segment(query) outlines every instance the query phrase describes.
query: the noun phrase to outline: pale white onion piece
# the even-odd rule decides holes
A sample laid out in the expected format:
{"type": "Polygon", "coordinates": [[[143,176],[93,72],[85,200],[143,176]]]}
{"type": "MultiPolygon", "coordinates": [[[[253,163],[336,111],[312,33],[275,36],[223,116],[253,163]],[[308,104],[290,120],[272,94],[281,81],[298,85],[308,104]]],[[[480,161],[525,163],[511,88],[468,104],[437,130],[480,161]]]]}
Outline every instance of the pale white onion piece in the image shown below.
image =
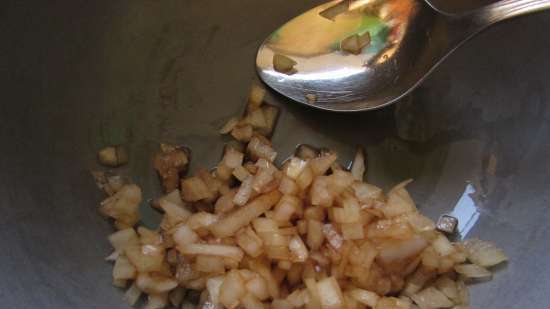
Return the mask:
{"type": "Polygon", "coordinates": [[[133,306],[136,304],[140,297],[142,293],[142,292],[137,286],[135,282],[126,291],[123,298],[128,304],[128,305],[133,306]]]}
{"type": "Polygon", "coordinates": [[[413,301],[423,309],[429,309],[448,308],[454,305],[452,301],[447,298],[442,292],[433,287],[429,287],[415,294],[410,296],[413,301]]]}
{"type": "Polygon", "coordinates": [[[233,201],[236,205],[241,206],[245,205],[248,201],[252,194],[253,190],[253,189],[252,185],[254,181],[254,177],[252,176],[248,176],[242,183],[234,197],[233,201]]]}
{"type": "Polygon", "coordinates": [[[307,161],[304,160],[297,157],[292,157],[289,161],[289,162],[286,169],[286,175],[292,179],[296,179],[303,171],[307,165],[307,161]]]}
{"type": "Polygon", "coordinates": [[[355,180],[359,181],[363,181],[364,175],[366,171],[366,159],[365,155],[364,150],[361,146],[358,146],[357,149],[351,168],[351,172],[355,180]]]}
{"type": "Polygon", "coordinates": [[[308,251],[303,241],[300,236],[296,235],[290,239],[289,245],[288,245],[290,250],[293,255],[295,261],[298,262],[303,262],[307,260],[308,256],[308,251]]]}
{"type": "Polygon", "coordinates": [[[185,225],[180,225],[175,231],[173,234],[173,238],[175,242],[178,246],[183,246],[197,242],[199,238],[198,236],[189,226],[185,225]]]}
{"type": "Polygon", "coordinates": [[[419,254],[428,244],[426,240],[420,236],[416,235],[414,237],[408,240],[399,241],[386,244],[380,248],[380,250],[378,258],[384,263],[390,263],[408,258],[415,255],[419,254]]]}
{"type": "Polygon", "coordinates": [[[210,298],[213,304],[219,304],[219,302],[220,288],[225,278],[225,276],[215,276],[217,277],[212,277],[208,279],[207,278],[206,287],[210,296],[210,298]]]}
{"type": "Polygon", "coordinates": [[[182,254],[195,255],[209,255],[226,257],[240,261],[243,258],[244,254],[242,250],[239,247],[226,245],[202,244],[187,244],[177,248],[182,254]]]}
{"type": "Polygon", "coordinates": [[[454,247],[445,235],[441,234],[439,234],[436,239],[432,242],[432,245],[435,251],[441,256],[447,256],[454,253],[455,252],[455,248],[454,247]]]}
{"type": "Polygon", "coordinates": [[[375,308],[378,301],[380,297],[379,295],[373,292],[367,290],[361,289],[354,289],[348,292],[351,297],[360,302],[370,307],[375,308]]]}
{"type": "Polygon", "coordinates": [[[468,239],[464,244],[468,255],[468,259],[473,263],[479,266],[484,267],[491,267],[501,263],[508,259],[504,252],[495,246],[493,243],[476,239],[468,239]]]}
{"type": "Polygon", "coordinates": [[[148,309],[160,309],[165,308],[168,304],[168,293],[162,293],[158,294],[149,294],[148,297],[146,306],[143,308],[148,309]]]}
{"type": "Polygon", "coordinates": [[[344,300],[342,292],[338,283],[334,277],[328,277],[317,282],[317,288],[320,301],[322,309],[338,309],[342,307],[344,303],[344,300]]]}
{"type": "Polygon", "coordinates": [[[239,122],[240,120],[238,117],[234,116],[229,119],[219,131],[220,134],[227,134],[231,132],[239,122]]]}
{"type": "Polygon", "coordinates": [[[414,202],[405,188],[412,180],[407,180],[397,185],[392,189],[390,191],[388,195],[388,199],[385,206],[381,208],[382,211],[386,217],[391,218],[401,215],[411,213],[416,211],[416,207],[414,202]]]}
{"type": "Polygon", "coordinates": [[[469,279],[478,279],[482,280],[485,279],[489,279],[492,277],[492,273],[486,269],[480,266],[473,264],[461,264],[459,265],[455,265],[454,270],[459,274],[469,279]]]}

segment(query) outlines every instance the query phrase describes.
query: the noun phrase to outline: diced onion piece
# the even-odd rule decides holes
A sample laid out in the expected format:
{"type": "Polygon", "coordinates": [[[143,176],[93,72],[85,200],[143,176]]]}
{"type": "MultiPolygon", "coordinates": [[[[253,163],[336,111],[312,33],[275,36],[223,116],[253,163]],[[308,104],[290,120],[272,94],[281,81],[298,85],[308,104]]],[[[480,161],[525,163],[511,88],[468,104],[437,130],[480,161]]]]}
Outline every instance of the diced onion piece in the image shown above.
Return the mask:
{"type": "Polygon", "coordinates": [[[313,182],[310,190],[310,194],[311,204],[319,206],[328,207],[332,205],[333,201],[333,195],[330,189],[329,189],[331,184],[329,176],[317,176],[313,182]]]}
{"type": "Polygon", "coordinates": [[[139,239],[137,234],[133,228],[128,228],[126,229],[120,230],[110,235],[108,239],[111,244],[116,251],[117,252],[123,252],[126,247],[139,245],[139,239]]]}
{"type": "Polygon", "coordinates": [[[219,214],[221,213],[225,213],[231,210],[235,207],[235,205],[233,201],[235,194],[235,192],[236,191],[232,190],[225,194],[218,198],[218,199],[215,204],[215,213],[219,214]]]}
{"type": "Polygon", "coordinates": [[[277,154],[272,147],[270,141],[265,138],[261,136],[257,135],[252,137],[247,147],[247,153],[255,160],[262,158],[269,161],[269,162],[273,162],[276,158],[277,154]]]}
{"type": "Polygon", "coordinates": [[[261,109],[264,115],[265,120],[266,122],[266,126],[261,128],[257,128],[257,132],[265,136],[269,136],[272,134],[276,124],[278,118],[279,112],[279,108],[275,106],[270,105],[266,105],[261,108],[261,109]]]}
{"type": "Polygon", "coordinates": [[[442,234],[439,234],[436,239],[432,242],[432,245],[435,251],[441,256],[447,256],[454,253],[455,249],[447,237],[442,234]]]}
{"type": "Polygon", "coordinates": [[[293,214],[296,213],[301,204],[301,200],[294,196],[290,195],[284,195],[275,207],[274,212],[274,219],[279,222],[285,222],[289,221],[293,214]]]}
{"type": "Polygon", "coordinates": [[[239,166],[234,169],[232,175],[240,181],[242,182],[248,177],[252,175],[243,167],[243,166],[239,166]]]}
{"type": "Polygon", "coordinates": [[[433,287],[429,287],[411,296],[412,300],[417,304],[423,309],[428,309],[447,308],[451,307],[455,304],[451,301],[440,291],[433,287]]]}
{"type": "Polygon", "coordinates": [[[142,291],[149,294],[155,294],[168,292],[178,286],[178,282],[174,279],[165,276],[158,273],[140,273],[137,277],[135,282],[138,288],[142,291]]]}
{"type": "Polygon", "coordinates": [[[256,257],[262,254],[262,248],[263,242],[253,230],[249,227],[237,233],[236,238],[238,244],[249,256],[256,257]]]}
{"type": "Polygon", "coordinates": [[[251,293],[247,293],[241,300],[242,304],[243,305],[245,309],[265,309],[266,307],[265,305],[252,294],[251,293]]]}
{"type": "Polygon", "coordinates": [[[274,299],[271,304],[271,308],[274,309],[291,309],[294,307],[285,299],[274,299]]]}
{"type": "Polygon", "coordinates": [[[242,165],[244,157],[244,154],[241,152],[232,147],[227,147],[222,160],[223,164],[228,167],[233,169],[238,167],[242,165]]]}
{"type": "Polygon", "coordinates": [[[411,304],[398,298],[392,297],[382,297],[378,300],[377,305],[374,309],[409,309],[411,304]]]}
{"type": "Polygon", "coordinates": [[[263,263],[256,260],[251,260],[253,261],[249,261],[249,265],[252,270],[256,272],[266,280],[268,290],[270,296],[274,299],[279,298],[280,292],[279,285],[269,267],[263,263]]]}
{"type": "Polygon", "coordinates": [[[233,270],[226,275],[224,280],[220,287],[219,302],[223,305],[228,309],[233,309],[239,305],[239,301],[246,293],[244,282],[240,276],[238,271],[233,270]]]}
{"type": "Polygon", "coordinates": [[[369,204],[374,200],[381,199],[383,194],[382,193],[382,189],[379,188],[373,185],[365,183],[359,183],[357,182],[352,185],[355,195],[360,202],[364,203],[369,204]]]}
{"type": "Polygon", "coordinates": [[[220,134],[225,134],[223,135],[230,133],[233,129],[238,124],[240,120],[238,117],[234,116],[229,119],[219,131],[220,134]]]}
{"type": "Polygon", "coordinates": [[[300,236],[296,235],[297,236],[292,237],[289,243],[289,248],[296,262],[304,262],[308,257],[308,251],[305,245],[300,236]]]}
{"type": "Polygon", "coordinates": [[[338,250],[342,245],[344,240],[343,239],[334,226],[335,225],[329,224],[324,224],[322,228],[323,233],[325,237],[329,243],[334,249],[338,250]]]}
{"type": "Polygon", "coordinates": [[[307,223],[307,242],[306,240],[308,247],[312,250],[317,250],[322,244],[324,240],[323,227],[323,226],[322,222],[315,220],[308,220],[307,223]]]}
{"type": "Polygon", "coordinates": [[[361,289],[354,289],[348,292],[351,297],[360,302],[368,306],[373,308],[377,306],[376,305],[380,297],[375,293],[367,290],[361,289]]]}
{"type": "Polygon", "coordinates": [[[286,300],[294,307],[298,307],[298,308],[303,306],[307,303],[309,302],[309,296],[307,290],[303,289],[296,289],[296,290],[291,293],[291,294],[287,296],[286,300]]]}
{"type": "Polygon", "coordinates": [[[342,1],[325,9],[318,14],[323,17],[332,21],[334,21],[338,15],[339,15],[347,11],[348,11],[350,2],[348,1],[342,1]]]}
{"type": "Polygon", "coordinates": [[[349,239],[354,240],[363,239],[364,237],[364,231],[363,226],[360,222],[357,222],[353,223],[345,223],[341,224],[341,227],[343,239],[349,239]]]}
{"type": "Polygon", "coordinates": [[[385,243],[383,247],[380,249],[379,258],[382,262],[387,264],[406,259],[418,254],[425,248],[428,244],[426,240],[420,236],[415,236],[408,240],[398,241],[385,243]]]}
{"type": "Polygon", "coordinates": [[[432,220],[425,216],[419,213],[412,213],[407,216],[407,218],[408,222],[413,229],[418,233],[424,232],[431,231],[435,230],[435,224],[432,220]]]}
{"type": "Polygon", "coordinates": [[[242,121],[243,123],[250,124],[252,127],[257,128],[265,128],[267,124],[264,113],[261,109],[252,109],[254,110],[249,110],[246,116],[242,121]]]}
{"type": "Polygon", "coordinates": [[[220,238],[234,235],[236,231],[242,227],[247,225],[254,219],[273,207],[278,202],[282,194],[275,190],[259,196],[249,203],[224,217],[211,227],[211,231],[215,236],[220,238]]]}
{"type": "Polygon", "coordinates": [[[295,155],[296,156],[304,160],[307,160],[312,159],[318,156],[319,154],[319,150],[309,145],[305,144],[301,144],[296,148],[295,155]]]}
{"type": "Polygon", "coordinates": [[[238,190],[233,199],[233,202],[237,205],[242,206],[246,204],[251,196],[253,192],[253,188],[252,185],[254,181],[254,177],[252,176],[248,176],[242,183],[238,190]]]}
{"type": "Polygon", "coordinates": [[[231,132],[231,135],[237,140],[243,142],[249,142],[253,135],[253,128],[252,126],[247,124],[243,125],[239,123],[239,124],[234,127],[231,132]]]}
{"type": "Polygon", "coordinates": [[[159,294],[149,294],[146,306],[143,308],[148,309],[160,309],[165,308],[168,304],[168,293],[161,293],[159,294]]]}
{"type": "Polygon", "coordinates": [[[292,179],[296,179],[303,171],[307,165],[307,161],[301,159],[297,157],[292,157],[289,161],[289,162],[286,169],[286,175],[292,179]]]}
{"type": "Polygon", "coordinates": [[[191,202],[195,202],[203,199],[207,199],[212,198],[212,194],[208,187],[202,179],[198,177],[190,177],[182,180],[181,185],[182,196],[185,201],[191,202]]]}
{"type": "Polygon", "coordinates": [[[116,280],[125,280],[134,279],[136,275],[136,269],[124,255],[119,255],[115,262],[113,269],[113,279],[116,280]]]}
{"type": "Polygon", "coordinates": [[[351,186],[354,181],[353,177],[351,173],[343,170],[337,170],[333,172],[333,173],[330,177],[331,186],[331,190],[332,190],[334,194],[339,194],[349,187],[350,186],[351,186]]]}
{"type": "Polygon", "coordinates": [[[366,160],[365,153],[363,148],[359,146],[357,149],[351,168],[351,172],[355,180],[362,181],[363,181],[364,175],[366,171],[366,160]]]}
{"type": "Polygon", "coordinates": [[[270,168],[260,168],[258,172],[253,179],[252,185],[252,189],[256,192],[262,192],[262,191],[274,178],[274,170],[270,168]]]}
{"type": "Polygon", "coordinates": [[[258,275],[256,275],[246,283],[246,288],[248,291],[250,293],[260,300],[265,300],[269,297],[269,293],[266,281],[264,278],[258,275]]]}
{"type": "Polygon", "coordinates": [[[139,205],[142,199],[142,194],[141,189],[136,185],[131,184],[127,185],[124,185],[117,193],[101,202],[99,210],[101,214],[115,219],[115,226],[119,229],[125,229],[133,226],[140,220],[139,209],[139,205]]]}
{"type": "Polygon", "coordinates": [[[297,62],[290,58],[286,56],[279,54],[275,54],[273,57],[273,66],[276,71],[281,73],[288,74],[292,73],[294,71],[294,67],[297,63],[297,62]]]}
{"type": "Polygon", "coordinates": [[[207,255],[220,256],[229,258],[240,261],[244,255],[243,251],[239,248],[235,246],[222,245],[206,244],[187,244],[178,248],[182,254],[195,255],[207,255]]]}
{"type": "Polygon", "coordinates": [[[149,245],[140,245],[136,246],[130,246],[125,248],[124,252],[126,256],[129,260],[136,268],[140,272],[149,272],[160,271],[162,267],[164,258],[164,252],[163,248],[159,246],[149,245]]]}
{"type": "Polygon", "coordinates": [[[127,280],[123,279],[113,279],[112,283],[113,285],[114,286],[120,288],[125,288],[127,284],[127,280]]]}
{"type": "Polygon", "coordinates": [[[340,287],[338,283],[334,277],[328,277],[317,282],[318,295],[319,295],[321,306],[324,309],[337,309],[342,307],[344,302],[343,296],[340,287]]]}
{"type": "Polygon", "coordinates": [[[250,90],[248,101],[249,105],[249,108],[255,109],[261,106],[263,102],[266,92],[265,88],[261,86],[257,85],[252,85],[252,86],[250,90]]]}
{"type": "Polygon", "coordinates": [[[459,296],[456,282],[448,277],[449,276],[441,276],[436,280],[434,284],[436,288],[446,295],[451,300],[456,303],[459,301],[459,296]]]}
{"type": "Polygon", "coordinates": [[[337,160],[337,156],[336,153],[330,152],[326,152],[320,156],[312,159],[309,161],[309,165],[311,168],[314,174],[318,176],[323,175],[327,172],[333,163],[337,160]]]}
{"type": "Polygon", "coordinates": [[[476,239],[470,239],[465,242],[465,246],[468,258],[471,262],[479,266],[484,267],[491,267],[501,263],[508,259],[504,252],[495,246],[493,243],[476,239]]]}
{"type": "Polygon", "coordinates": [[[462,264],[454,266],[454,269],[457,273],[469,279],[489,279],[492,277],[492,273],[486,269],[482,267],[475,264],[462,264]]]}
{"type": "Polygon", "coordinates": [[[397,185],[389,192],[388,196],[388,200],[385,206],[381,209],[386,217],[391,218],[416,211],[416,207],[414,202],[405,188],[405,186],[413,180],[407,180],[397,185]]]}
{"type": "Polygon", "coordinates": [[[207,278],[206,287],[209,293],[210,299],[212,303],[216,305],[220,303],[219,298],[220,293],[220,289],[222,285],[225,278],[225,276],[218,276],[214,277],[210,277],[208,280],[207,278]]]}
{"type": "Polygon", "coordinates": [[[457,303],[460,304],[468,305],[469,303],[469,292],[468,288],[462,280],[458,280],[456,283],[458,294],[458,299],[457,303]]]}
{"type": "Polygon", "coordinates": [[[356,199],[352,197],[349,197],[344,199],[342,203],[344,207],[340,208],[332,208],[334,220],[334,222],[341,223],[354,223],[359,222],[361,217],[359,204],[356,199]]]}
{"type": "Polygon", "coordinates": [[[298,187],[295,181],[291,178],[287,176],[283,176],[281,179],[278,190],[284,194],[291,195],[295,195],[298,191],[298,187]]]}
{"type": "Polygon", "coordinates": [[[123,299],[129,304],[127,305],[133,306],[136,304],[140,297],[142,293],[142,292],[137,286],[135,282],[128,289],[125,293],[123,299]]]}
{"type": "Polygon", "coordinates": [[[365,33],[361,35],[355,34],[350,36],[346,38],[340,42],[340,48],[341,50],[352,54],[357,55],[361,53],[363,48],[368,45],[370,44],[370,37],[369,32],[365,32],[365,33]]]}
{"type": "Polygon", "coordinates": [[[308,188],[312,182],[314,178],[314,175],[312,169],[308,166],[306,166],[302,172],[296,179],[296,184],[298,185],[299,189],[304,190],[308,188]]]}
{"type": "Polygon", "coordinates": [[[217,215],[202,211],[200,212],[195,213],[190,217],[189,217],[186,223],[187,226],[193,230],[197,230],[201,228],[208,228],[212,225],[216,223],[219,219],[217,215]]]}
{"type": "Polygon", "coordinates": [[[225,266],[224,259],[218,256],[198,255],[195,260],[195,270],[206,273],[225,273],[225,266]]]}
{"type": "Polygon", "coordinates": [[[314,278],[304,278],[303,280],[309,294],[309,301],[306,305],[306,309],[319,309],[321,306],[319,292],[317,288],[317,284],[314,278]]]}

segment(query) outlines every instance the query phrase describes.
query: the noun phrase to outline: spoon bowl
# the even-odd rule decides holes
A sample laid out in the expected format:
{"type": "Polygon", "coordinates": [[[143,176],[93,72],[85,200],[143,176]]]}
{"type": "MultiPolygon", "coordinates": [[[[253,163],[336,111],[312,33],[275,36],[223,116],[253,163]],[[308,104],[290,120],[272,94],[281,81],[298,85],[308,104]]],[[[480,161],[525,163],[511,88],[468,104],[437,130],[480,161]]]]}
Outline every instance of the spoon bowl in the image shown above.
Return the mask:
{"type": "Polygon", "coordinates": [[[428,2],[420,0],[335,0],[316,7],[293,19],[281,27],[268,37],[259,49],[256,61],[258,73],[264,82],[278,92],[298,102],[322,109],[334,111],[360,111],[376,109],[394,103],[414,89],[453,51],[473,36],[496,22],[520,15],[550,8],[550,0],[505,0],[465,14],[451,14],[440,11],[428,2]],[[280,72],[274,69],[273,59],[275,54],[290,58],[296,63],[292,72],[280,72]],[[368,42],[350,51],[344,42],[357,37],[367,37],[368,42]]]}

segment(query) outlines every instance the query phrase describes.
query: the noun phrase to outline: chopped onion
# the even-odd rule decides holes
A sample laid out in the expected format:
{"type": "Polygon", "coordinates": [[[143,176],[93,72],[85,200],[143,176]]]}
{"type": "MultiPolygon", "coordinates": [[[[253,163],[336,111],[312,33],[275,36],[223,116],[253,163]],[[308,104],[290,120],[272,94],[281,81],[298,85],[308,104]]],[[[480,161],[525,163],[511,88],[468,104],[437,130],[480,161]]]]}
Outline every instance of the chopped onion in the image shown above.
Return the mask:
{"type": "Polygon", "coordinates": [[[411,295],[412,300],[417,304],[423,309],[428,309],[447,308],[451,307],[455,304],[451,301],[440,291],[433,287],[428,287],[420,292],[413,295],[411,295]]]}
{"type": "Polygon", "coordinates": [[[138,288],[142,291],[149,294],[156,294],[168,292],[173,289],[178,285],[177,281],[171,278],[161,275],[158,273],[151,274],[149,273],[140,273],[137,277],[135,282],[138,288]]]}
{"type": "Polygon", "coordinates": [[[307,161],[301,159],[297,157],[292,157],[288,162],[288,164],[286,170],[286,175],[292,179],[296,179],[303,171],[307,165],[307,161]]]}
{"type": "Polygon", "coordinates": [[[380,249],[379,258],[382,262],[387,264],[392,263],[396,261],[403,260],[411,257],[420,253],[428,244],[425,239],[419,236],[415,236],[408,240],[401,241],[397,241],[392,243],[387,243],[380,249]]]}
{"type": "Polygon", "coordinates": [[[190,202],[195,202],[203,199],[207,199],[212,198],[212,194],[205,182],[201,178],[197,177],[192,177],[182,180],[181,184],[181,188],[183,200],[190,202]]]}
{"type": "Polygon", "coordinates": [[[226,276],[215,276],[217,277],[212,277],[208,279],[207,278],[206,287],[209,293],[210,298],[213,304],[218,304],[220,303],[219,298],[220,293],[220,289],[224,281],[225,277],[226,276]]]}
{"type": "Polygon", "coordinates": [[[240,261],[243,257],[243,251],[239,248],[234,246],[222,245],[200,244],[187,244],[178,248],[182,254],[193,255],[209,255],[226,257],[240,261]]]}
{"type": "Polygon", "coordinates": [[[468,255],[468,259],[473,263],[479,266],[484,267],[491,267],[501,263],[508,259],[502,250],[498,249],[493,243],[476,239],[470,239],[465,242],[465,247],[468,255]]]}
{"type": "Polygon", "coordinates": [[[377,294],[373,292],[362,289],[354,289],[348,292],[351,297],[360,302],[370,307],[375,308],[378,301],[380,297],[377,294]]]}
{"type": "Polygon", "coordinates": [[[130,246],[135,246],[139,245],[139,239],[137,234],[133,228],[129,228],[127,229],[120,230],[112,234],[108,237],[109,241],[115,250],[120,253],[124,251],[124,249],[130,246]]]}
{"type": "Polygon", "coordinates": [[[335,153],[331,152],[326,152],[320,156],[312,159],[309,161],[309,165],[311,168],[314,174],[318,176],[323,175],[327,172],[333,163],[337,160],[337,156],[335,153]]]}
{"type": "Polygon", "coordinates": [[[450,299],[454,302],[457,303],[459,302],[459,298],[457,286],[457,283],[453,280],[447,276],[442,276],[436,280],[434,284],[435,284],[435,287],[443,293],[450,299]]]}
{"type": "Polygon", "coordinates": [[[469,279],[490,279],[492,276],[491,272],[490,272],[486,269],[480,266],[473,264],[461,264],[455,266],[454,269],[457,273],[469,279]]]}
{"type": "Polygon", "coordinates": [[[357,149],[351,168],[351,172],[355,180],[362,181],[363,181],[366,170],[366,161],[365,152],[363,148],[364,147],[358,146],[357,149]]]}
{"type": "Polygon", "coordinates": [[[142,292],[137,286],[135,281],[125,293],[124,296],[124,300],[129,304],[127,305],[133,306],[136,304],[140,297],[142,293],[142,292]]]}
{"type": "Polygon", "coordinates": [[[317,286],[318,294],[320,299],[321,307],[324,309],[337,309],[342,307],[344,302],[343,296],[340,287],[338,283],[334,277],[328,277],[317,282],[317,286]]]}
{"type": "Polygon", "coordinates": [[[432,242],[432,245],[435,251],[441,256],[447,256],[454,253],[455,252],[455,248],[453,246],[447,238],[447,237],[442,234],[439,234],[436,239],[432,242]]]}
{"type": "Polygon", "coordinates": [[[147,303],[145,307],[145,309],[160,309],[165,308],[168,304],[168,294],[166,293],[161,293],[159,294],[149,294],[148,297],[147,303]]]}
{"type": "Polygon", "coordinates": [[[243,118],[242,122],[250,125],[255,128],[264,128],[268,125],[267,124],[264,113],[261,109],[252,109],[254,110],[249,110],[246,116],[246,117],[243,118]]]}
{"type": "Polygon", "coordinates": [[[294,67],[297,63],[297,62],[290,58],[286,56],[279,54],[275,54],[273,57],[273,66],[276,71],[282,73],[286,74],[290,74],[294,72],[294,67]]]}
{"type": "Polygon", "coordinates": [[[386,204],[382,209],[382,211],[386,217],[392,218],[400,215],[414,212],[416,209],[414,202],[405,188],[412,180],[407,180],[397,185],[389,192],[388,196],[388,200],[386,204]]]}
{"type": "Polygon", "coordinates": [[[239,305],[239,301],[246,293],[244,283],[238,271],[230,271],[225,277],[223,282],[220,287],[219,302],[224,305],[228,309],[233,309],[239,305]]]}
{"type": "Polygon", "coordinates": [[[224,125],[219,131],[220,134],[227,134],[231,132],[239,122],[241,120],[237,117],[231,117],[224,125]]]}
{"type": "Polygon", "coordinates": [[[249,142],[253,135],[253,128],[252,126],[248,124],[242,125],[240,123],[234,127],[231,132],[231,134],[236,140],[244,142],[249,142]]]}
{"type": "Polygon", "coordinates": [[[136,269],[124,255],[119,255],[115,262],[113,269],[113,279],[116,280],[125,280],[134,279],[136,275],[136,269]]]}
{"type": "Polygon", "coordinates": [[[136,185],[131,184],[129,185],[124,185],[117,193],[101,202],[100,209],[99,208],[101,214],[114,218],[117,229],[125,229],[133,226],[140,220],[139,209],[139,205],[142,199],[142,193],[140,188],[136,185]]]}
{"type": "Polygon", "coordinates": [[[291,239],[288,246],[290,250],[293,255],[295,263],[296,262],[304,262],[308,257],[308,251],[304,243],[300,237],[300,236],[297,235],[292,238],[291,239]]]}

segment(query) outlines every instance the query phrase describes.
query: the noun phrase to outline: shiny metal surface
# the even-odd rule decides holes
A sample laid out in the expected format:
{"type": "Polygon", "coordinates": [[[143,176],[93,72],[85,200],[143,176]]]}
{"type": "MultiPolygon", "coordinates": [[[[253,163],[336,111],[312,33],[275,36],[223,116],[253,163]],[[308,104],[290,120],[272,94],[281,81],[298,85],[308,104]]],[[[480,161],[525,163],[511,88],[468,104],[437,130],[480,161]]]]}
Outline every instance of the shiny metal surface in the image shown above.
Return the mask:
{"type": "Polygon", "coordinates": [[[256,62],[258,72],[263,81],[278,92],[296,101],[321,109],[336,111],[355,111],[376,109],[392,103],[402,98],[422,82],[429,73],[460,45],[492,24],[514,17],[550,8],[550,0],[504,0],[467,13],[449,13],[438,9],[428,2],[421,0],[334,0],[316,7],[293,19],[276,30],[259,49],[256,62]],[[341,42],[352,35],[362,35],[369,32],[371,40],[358,55],[341,50],[341,42]],[[275,54],[285,55],[297,62],[294,74],[278,73],[273,67],[273,58],[275,54]],[[343,7],[343,12],[330,19],[322,15],[334,7],[343,7]]]}
{"type": "MultiPolygon", "coordinates": [[[[3,3],[1,32],[0,83],[2,87],[0,116],[0,308],[45,309],[129,309],[122,299],[122,291],[111,286],[111,266],[102,259],[112,250],[105,238],[113,228],[97,214],[97,204],[102,198],[87,170],[95,167],[95,151],[108,143],[125,142],[130,148],[130,165],[120,171],[143,187],[145,200],[155,197],[160,188],[149,161],[159,141],[185,143],[193,150],[192,168],[212,166],[219,159],[225,139],[216,134],[219,127],[233,115],[242,111],[249,85],[255,78],[253,57],[268,32],[305,9],[322,3],[316,1],[229,0],[223,5],[214,0],[112,1],[63,0],[3,3]]],[[[550,86],[550,42],[540,29],[550,29],[550,11],[493,27],[450,56],[411,96],[400,104],[368,113],[339,114],[328,113],[290,103],[274,92],[268,94],[268,101],[283,108],[273,140],[282,158],[291,153],[296,144],[306,142],[339,150],[342,164],[352,158],[356,143],[365,145],[370,161],[368,179],[386,188],[406,178],[415,178],[410,191],[421,209],[433,218],[457,210],[473,223],[465,236],[493,240],[510,255],[510,263],[497,271],[493,281],[471,286],[472,309],[548,308],[550,279],[550,207],[550,86]]],[[[144,222],[153,227],[159,217],[143,202],[144,222]]]]}

